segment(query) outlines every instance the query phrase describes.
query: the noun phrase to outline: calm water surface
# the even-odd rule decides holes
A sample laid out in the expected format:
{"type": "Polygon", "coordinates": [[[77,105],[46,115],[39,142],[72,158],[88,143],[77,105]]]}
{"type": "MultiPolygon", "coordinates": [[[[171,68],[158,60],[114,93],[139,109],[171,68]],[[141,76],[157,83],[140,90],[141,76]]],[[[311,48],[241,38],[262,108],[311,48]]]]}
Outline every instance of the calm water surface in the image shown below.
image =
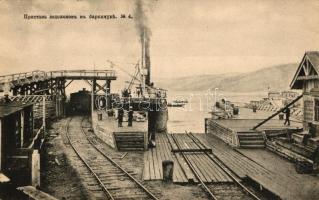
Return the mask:
{"type": "MultiPolygon", "coordinates": [[[[245,105],[243,104],[252,100],[258,100],[264,97],[266,97],[266,93],[223,93],[222,95],[218,95],[219,93],[211,92],[198,92],[194,93],[188,92],[168,92],[168,102],[169,102],[175,99],[188,99],[189,103],[182,108],[176,107],[169,107],[169,111],[168,132],[178,132],[182,133],[186,131],[190,132],[199,133],[204,133],[204,118],[210,118],[211,114],[209,113],[212,107],[218,99],[225,98],[230,101],[240,106],[245,105]],[[216,98],[214,97],[219,96],[216,98]]],[[[267,116],[269,116],[269,113],[263,113],[259,112],[254,114],[250,109],[246,109],[241,107],[240,110],[240,118],[254,118],[263,119],[267,116]]]]}

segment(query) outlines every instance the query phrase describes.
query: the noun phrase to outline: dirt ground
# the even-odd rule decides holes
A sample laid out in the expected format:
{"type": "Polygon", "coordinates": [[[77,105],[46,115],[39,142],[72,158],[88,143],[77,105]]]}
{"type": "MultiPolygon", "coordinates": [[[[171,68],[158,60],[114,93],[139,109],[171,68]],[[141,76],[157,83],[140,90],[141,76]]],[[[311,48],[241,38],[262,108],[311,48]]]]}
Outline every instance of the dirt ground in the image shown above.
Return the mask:
{"type": "Polygon", "coordinates": [[[60,122],[54,123],[49,131],[48,137],[45,142],[45,150],[43,154],[41,165],[42,165],[41,174],[41,190],[59,199],[88,199],[88,195],[79,178],[77,173],[70,164],[68,159],[66,155],[66,149],[63,143],[61,135],[63,126],[65,124],[65,120],[61,120],[60,122]]]}

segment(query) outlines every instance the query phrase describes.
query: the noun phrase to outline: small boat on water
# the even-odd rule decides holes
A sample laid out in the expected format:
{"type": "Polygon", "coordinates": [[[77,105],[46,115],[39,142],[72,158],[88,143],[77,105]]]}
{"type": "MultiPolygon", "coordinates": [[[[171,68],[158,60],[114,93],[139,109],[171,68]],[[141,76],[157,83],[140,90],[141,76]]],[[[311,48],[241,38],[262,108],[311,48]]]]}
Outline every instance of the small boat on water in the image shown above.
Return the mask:
{"type": "Polygon", "coordinates": [[[182,103],[174,102],[175,101],[168,103],[167,106],[170,107],[182,107],[186,104],[184,103],[182,103]]]}
{"type": "Polygon", "coordinates": [[[182,103],[187,104],[188,102],[188,100],[186,99],[182,100],[175,100],[172,102],[177,103],[182,103]]]}
{"type": "Polygon", "coordinates": [[[173,100],[173,101],[168,103],[167,106],[170,107],[182,107],[189,102],[188,101],[187,99],[184,100],[173,100]]]}

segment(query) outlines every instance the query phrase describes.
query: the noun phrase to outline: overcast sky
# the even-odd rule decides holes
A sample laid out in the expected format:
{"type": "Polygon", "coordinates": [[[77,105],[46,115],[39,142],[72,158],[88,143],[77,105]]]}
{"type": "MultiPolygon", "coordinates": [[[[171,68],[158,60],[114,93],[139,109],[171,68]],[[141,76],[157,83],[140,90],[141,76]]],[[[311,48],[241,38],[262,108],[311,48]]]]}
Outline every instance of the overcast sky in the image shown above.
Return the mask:
{"type": "MultiPolygon", "coordinates": [[[[306,50],[319,50],[319,0],[313,0],[227,0],[158,0],[147,2],[144,7],[152,33],[151,40],[151,53],[152,75],[158,77],[188,76],[195,74],[209,74],[251,71],[272,65],[299,62],[306,50]]],[[[82,0],[10,1],[0,0],[0,64],[1,74],[13,73],[38,69],[47,70],[74,69],[92,69],[94,65],[99,69],[108,68],[107,60],[111,60],[132,73],[134,69],[132,63],[136,63],[140,58],[140,46],[134,20],[125,19],[107,20],[27,20],[23,19],[23,14],[36,15],[63,14],[87,15],[94,14],[134,14],[135,1],[113,0],[102,0],[88,1],[82,0]]]]}

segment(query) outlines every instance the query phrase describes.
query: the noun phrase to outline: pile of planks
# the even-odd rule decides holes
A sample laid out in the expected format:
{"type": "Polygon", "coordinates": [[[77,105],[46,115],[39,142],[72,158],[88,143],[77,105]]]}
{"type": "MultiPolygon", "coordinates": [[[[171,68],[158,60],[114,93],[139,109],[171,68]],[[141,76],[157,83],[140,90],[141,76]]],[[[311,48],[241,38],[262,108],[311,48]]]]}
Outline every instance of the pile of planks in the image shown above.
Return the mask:
{"type": "MultiPolygon", "coordinates": [[[[45,111],[46,118],[55,118],[56,113],[55,112],[55,102],[53,101],[46,101],[45,104],[45,111]]],[[[38,102],[33,105],[34,119],[42,119],[43,115],[43,101],[39,101],[41,102],[38,102]]]]}

